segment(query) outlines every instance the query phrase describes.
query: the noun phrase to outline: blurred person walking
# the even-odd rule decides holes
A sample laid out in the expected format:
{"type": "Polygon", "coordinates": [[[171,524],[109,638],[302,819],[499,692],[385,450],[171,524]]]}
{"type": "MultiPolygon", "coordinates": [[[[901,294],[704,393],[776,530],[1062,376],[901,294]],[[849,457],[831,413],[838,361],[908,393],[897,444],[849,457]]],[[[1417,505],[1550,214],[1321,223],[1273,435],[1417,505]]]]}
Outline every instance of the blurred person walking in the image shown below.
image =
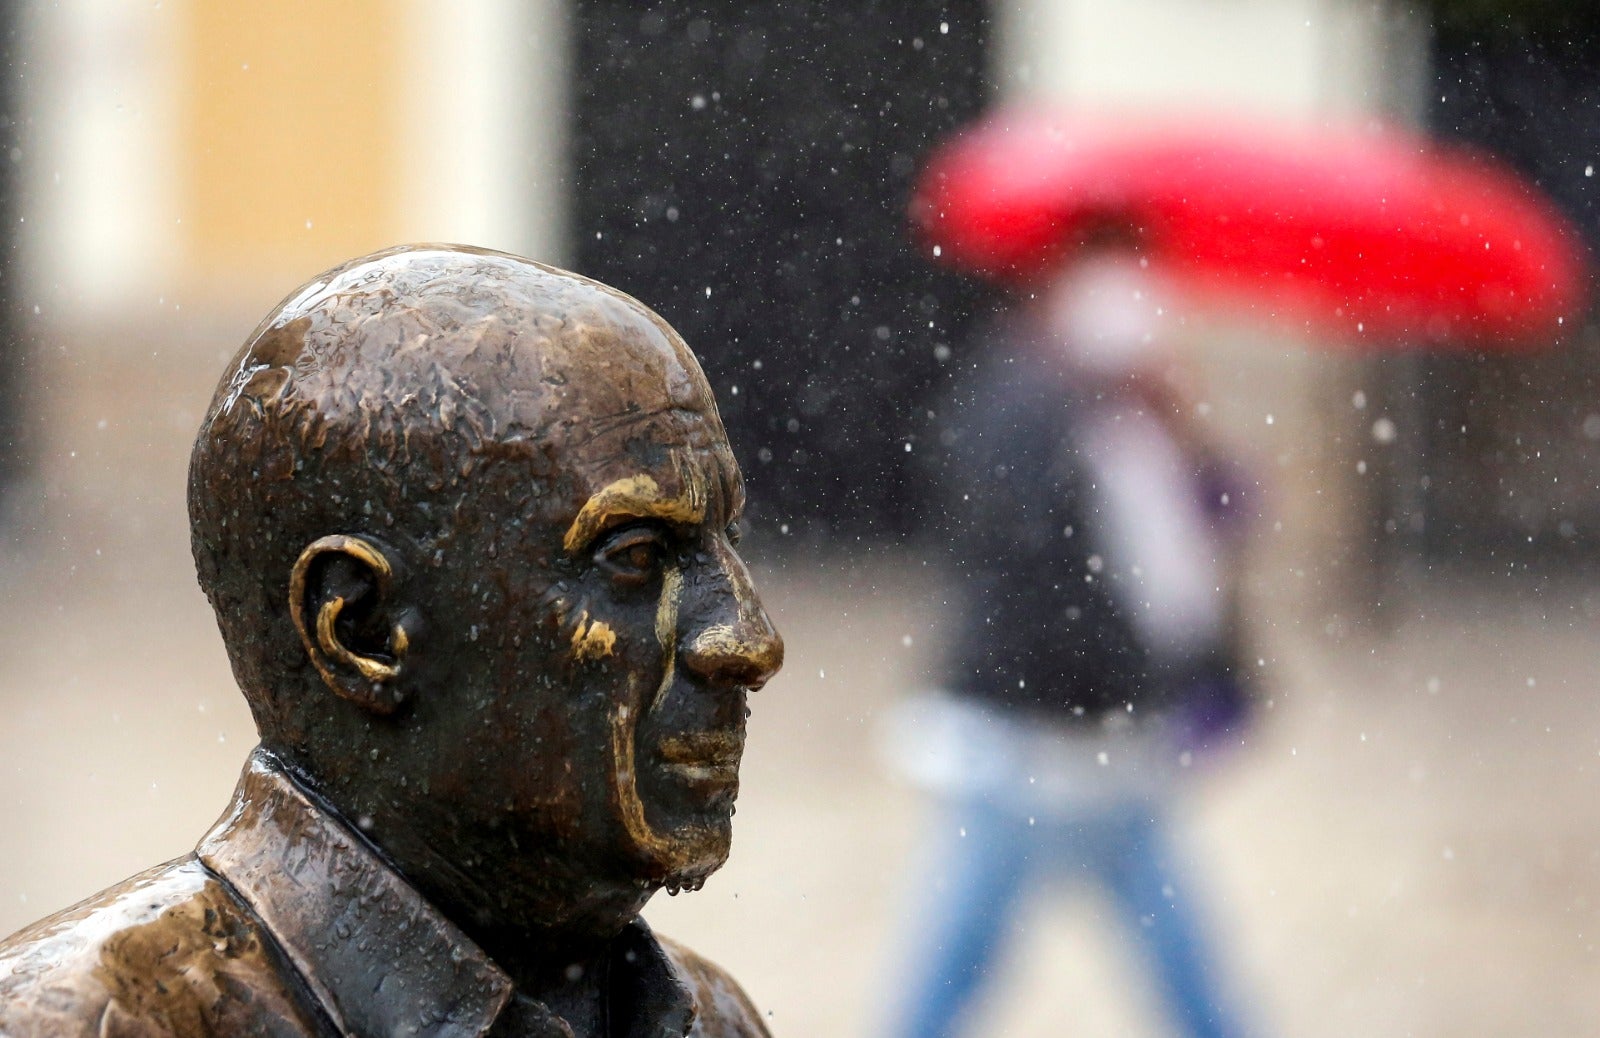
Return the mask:
{"type": "Polygon", "coordinates": [[[891,732],[894,759],[910,777],[942,800],[935,846],[919,874],[933,880],[919,904],[890,1038],[985,1033],[969,1012],[1025,899],[1037,883],[1055,877],[1092,880],[1106,891],[1142,954],[1179,1034],[1219,1038],[1244,1034],[1221,992],[1183,855],[1172,842],[1169,823],[1182,782],[1203,751],[1239,728],[1246,714],[1232,588],[1241,502],[1236,471],[1194,420],[1192,404],[1174,385],[1165,351],[1162,303],[1130,230],[1103,227],[1025,305],[997,320],[983,338],[983,360],[942,417],[944,522],[962,611],[943,662],[940,693],[906,705],[891,732]]]}

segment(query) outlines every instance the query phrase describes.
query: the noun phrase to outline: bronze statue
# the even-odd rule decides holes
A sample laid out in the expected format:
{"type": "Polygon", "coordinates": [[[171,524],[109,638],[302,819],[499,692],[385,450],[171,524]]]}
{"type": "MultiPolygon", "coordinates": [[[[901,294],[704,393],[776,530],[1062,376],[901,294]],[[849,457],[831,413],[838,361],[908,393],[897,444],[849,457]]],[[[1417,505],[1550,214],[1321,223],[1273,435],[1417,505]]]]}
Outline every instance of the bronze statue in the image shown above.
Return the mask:
{"type": "Polygon", "coordinates": [[[730,1036],[768,1033],[740,988],[718,968],[653,934],[637,915],[657,889],[697,888],[727,858],[747,700],[781,665],[782,647],[734,548],[744,489],[710,390],[690,349],[663,320],[632,298],[596,282],[512,256],[455,246],[419,246],[376,253],[322,275],[290,296],[253,334],[220,384],[191,456],[189,503],[197,570],[261,735],[231,806],[193,854],[141,874],[0,943],[0,1035],[730,1036]]]}

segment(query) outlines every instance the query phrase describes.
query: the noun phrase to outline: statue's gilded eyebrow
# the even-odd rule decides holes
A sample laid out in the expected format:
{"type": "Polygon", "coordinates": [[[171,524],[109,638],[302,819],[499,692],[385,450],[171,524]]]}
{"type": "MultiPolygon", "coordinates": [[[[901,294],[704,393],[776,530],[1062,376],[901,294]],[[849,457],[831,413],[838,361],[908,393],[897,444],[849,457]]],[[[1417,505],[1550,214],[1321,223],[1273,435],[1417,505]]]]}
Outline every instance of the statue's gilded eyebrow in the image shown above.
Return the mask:
{"type": "Polygon", "coordinates": [[[655,519],[688,524],[698,524],[704,521],[706,513],[706,489],[703,480],[690,478],[684,481],[684,491],[678,495],[666,496],[652,476],[642,474],[617,480],[593,494],[580,510],[564,535],[563,546],[568,553],[575,553],[588,544],[601,532],[621,519],[655,519]]]}

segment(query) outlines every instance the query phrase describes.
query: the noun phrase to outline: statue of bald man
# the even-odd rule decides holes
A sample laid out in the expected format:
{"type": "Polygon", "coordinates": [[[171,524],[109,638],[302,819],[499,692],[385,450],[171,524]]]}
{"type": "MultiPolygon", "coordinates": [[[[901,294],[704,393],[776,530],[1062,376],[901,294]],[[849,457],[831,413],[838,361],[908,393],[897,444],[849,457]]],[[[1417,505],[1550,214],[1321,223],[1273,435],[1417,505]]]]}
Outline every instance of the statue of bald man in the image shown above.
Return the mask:
{"type": "Polygon", "coordinates": [[[721,970],[651,933],[638,914],[658,889],[696,888],[727,858],[749,695],[775,674],[784,651],[735,549],[744,487],[706,380],[688,347],[664,321],[637,301],[600,283],[509,255],[445,245],[378,252],[324,274],[295,292],[254,332],[220,383],[192,453],[188,496],[196,567],[261,736],[230,807],[193,854],[141,874],[0,943],[0,1035],[737,1036],[768,1033],[741,989],[721,970]]]}

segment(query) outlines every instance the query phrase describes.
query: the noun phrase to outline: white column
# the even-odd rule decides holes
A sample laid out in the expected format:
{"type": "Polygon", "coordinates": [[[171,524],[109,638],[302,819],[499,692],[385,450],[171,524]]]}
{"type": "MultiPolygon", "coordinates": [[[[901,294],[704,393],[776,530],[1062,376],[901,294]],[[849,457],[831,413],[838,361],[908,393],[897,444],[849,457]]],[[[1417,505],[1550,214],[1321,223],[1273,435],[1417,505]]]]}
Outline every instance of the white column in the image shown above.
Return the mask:
{"type": "Polygon", "coordinates": [[[560,264],[566,256],[568,31],[565,0],[483,0],[469,5],[440,0],[407,0],[405,52],[407,89],[401,103],[400,231],[402,239],[450,241],[501,249],[560,264]]]}
{"type": "Polygon", "coordinates": [[[24,91],[23,164],[26,174],[22,212],[27,294],[47,317],[90,317],[135,304],[153,305],[170,284],[179,258],[177,155],[178,116],[175,1],[129,4],[114,0],[64,0],[52,5],[30,5],[24,20],[24,91]]]}
{"type": "Polygon", "coordinates": [[[1421,58],[1414,22],[1366,0],[1007,0],[998,6],[998,80],[1008,98],[1052,101],[1105,110],[1213,111],[1303,119],[1393,108],[1395,86],[1421,58]]]}

